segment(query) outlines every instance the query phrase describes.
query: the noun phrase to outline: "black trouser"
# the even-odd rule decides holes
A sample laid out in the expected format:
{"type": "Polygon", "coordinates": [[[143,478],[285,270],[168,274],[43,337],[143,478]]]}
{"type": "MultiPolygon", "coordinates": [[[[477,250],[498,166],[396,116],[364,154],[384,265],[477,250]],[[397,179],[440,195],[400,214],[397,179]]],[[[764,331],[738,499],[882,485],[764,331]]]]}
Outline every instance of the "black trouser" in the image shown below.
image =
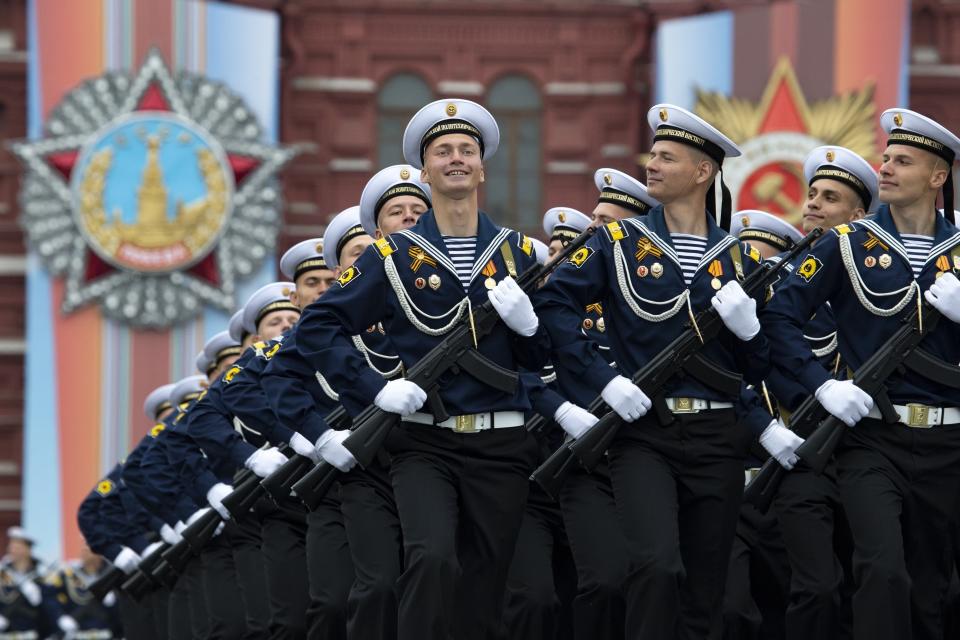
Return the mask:
{"type": "Polygon", "coordinates": [[[270,616],[269,599],[261,545],[261,524],[259,510],[255,509],[238,520],[231,520],[227,525],[224,532],[230,544],[246,623],[246,639],[257,640],[266,636],[269,628],[270,616]]]}
{"type": "Polygon", "coordinates": [[[230,542],[223,531],[207,543],[200,554],[203,584],[209,624],[208,638],[238,640],[246,636],[247,632],[244,615],[240,615],[238,605],[242,606],[243,601],[230,542]]]}
{"type": "Polygon", "coordinates": [[[341,482],[341,506],[355,578],[349,595],[347,633],[349,640],[391,640],[397,637],[397,584],[402,568],[402,535],[387,466],[378,461],[365,470],[356,468],[344,476],[341,482]]]}
{"type": "Polygon", "coordinates": [[[794,640],[815,638],[827,640],[849,638],[851,633],[849,603],[852,581],[851,568],[852,542],[836,481],[836,467],[832,462],[822,475],[817,475],[801,463],[783,479],[773,504],[791,565],[791,575],[789,603],[786,613],[787,639],[794,640]]]}
{"type": "Polygon", "coordinates": [[[265,513],[261,519],[262,549],[271,614],[269,637],[274,640],[301,640],[306,638],[307,630],[306,614],[309,603],[309,592],[305,546],[306,514],[301,504],[286,499],[281,505],[265,513]]]}
{"type": "Polygon", "coordinates": [[[723,608],[724,625],[722,637],[726,640],[779,640],[784,638],[784,612],[786,608],[790,577],[790,569],[776,517],[772,510],[764,515],[751,505],[745,503],[741,505],[726,583],[723,608]]]}
{"type": "Polygon", "coordinates": [[[952,543],[950,525],[956,515],[957,497],[960,490],[960,425],[916,430],[899,424],[888,425],[868,417],[846,432],[838,456],[838,478],[841,495],[854,540],[853,568],[857,589],[853,599],[854,637],[858,639],[942,640],[942,614],[950,575],[952,543]]]}
{"type": "Polygon", "coordinates": [[[623,588],[628,570],[627,543],[617,516],[607,461],[603,460],[591,474],[578,467],[569,477],[561,489],[559,497],[566,532],[576,568],[578,581],[577,594],[572,604],[574,637],[580,640],[616,640],[624,637],[624,611],[623,588]]]}
{"type": "MultiPolygon", "coordinates": [[[[138,602],[121,590],[117,590],[117,605],[121,620],[124,636],[128,638],[142,638],[146,640],[166,640],[166,636],[159,636],[155,616],[154,600],[148,596],[138,602]]],[[[166,615],[165,609],[161,614],[166,615]]]]}
{"type": "Polygon", "coordinates": [[[705,638],[720,625],[725,582],[743,487],[743,465],[749,439],[745,428],[737,424],[732,408],[677,415],[671,425],[662,427],[652,415],[621,428],[610,450],[610,467],[618,513],[627,542],[630,564],[626,585],[626,636],[632,639],[705,638]]]}
{"type": "MultiPolygon", "coordinates": [[[[143,598],[141,605],[148,607],[152,610],[152,614],[156,636],[162,640],[170,639],[169,624],[169,613],[171,598],[171,589],[165,585],[157,587],[143,598]]],[[[189,613],[185,612],[184,617],[189,618],[189,613]]],[[[128,638],[136,636],[128,636],[128,638]]]]}
{"type": "Polygon", "coordinates": [[[204,640],[209,637],[210,630],[202,578],[202,572],[201,561],[199,557],[193,557],[187,563],[182,574],[178,577],[175,585],[171,590],[168,602],[168,627],[167,631],[171,640],[177,638],[193,638],[197,640],[204,640]]]}
{"type": "Polygon", "coordinates": [[[307,524],[306,554],[309,579],[308,637],[312,640],[341,640],[346,638],[348,596],[354,580],[354,572],[341,511],[340,486],[336,485],[314,511],[307,513],[307,524]]]}
{"type": "Polygon", "coordinates": [[[528,498],[507,579],[501,636],[505,640],[528,638],[539,640],[567,639],[573,637],[571,606],[576,587],[576,575],[559,508],[537,485],[531,483],[528,498]]]}
{"type": "Polygon", "coordinates": [[[403,533],[405,569],[399,581],[398,637],[403,640],[495,638],[500,622],[506,579],[528,492],[528,479],[537,458],[536,442],[520,427],[461,434],[440,427],[403,423],[392,431],[386,444],[392,456],[391,475],[403,533]]]}

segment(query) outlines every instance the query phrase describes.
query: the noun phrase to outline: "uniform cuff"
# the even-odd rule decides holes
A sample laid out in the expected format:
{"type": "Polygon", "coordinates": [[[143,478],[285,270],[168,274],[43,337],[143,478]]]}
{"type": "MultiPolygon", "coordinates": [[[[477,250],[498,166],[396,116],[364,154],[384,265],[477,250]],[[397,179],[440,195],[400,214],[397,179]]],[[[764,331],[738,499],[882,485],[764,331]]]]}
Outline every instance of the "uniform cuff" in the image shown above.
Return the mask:
{"type": "Polygon", "coordinates": [[[312,443],[316,442],[322,433],[328,430],[328,426],[325,421],[318,413],[311,411],[297,431],[312,443]]]}
{"type": "MultiPolygon", "coordinates": [[[[142,552],[149,544],[145,538],[141,535],[137,535],[126,540],[126,546],[135,551],[139,556],[142,552]]],[[[115,553],[112,557],[116,557],[115,553]]]]}
{"type": "Polygon", "coordinates": [[[102,548],[102,552],[99,553],[110,562],[120,553],[123,548],[123,545],[116,543],[110,543],[102,548]]]}
{"type": "Polygon", "coordinates": [[[243,468],[245,461],[258,449],[242,439],[238,439],[238,442],[230,449],[229,456],[232,463],[238,468],[243,468]]]}

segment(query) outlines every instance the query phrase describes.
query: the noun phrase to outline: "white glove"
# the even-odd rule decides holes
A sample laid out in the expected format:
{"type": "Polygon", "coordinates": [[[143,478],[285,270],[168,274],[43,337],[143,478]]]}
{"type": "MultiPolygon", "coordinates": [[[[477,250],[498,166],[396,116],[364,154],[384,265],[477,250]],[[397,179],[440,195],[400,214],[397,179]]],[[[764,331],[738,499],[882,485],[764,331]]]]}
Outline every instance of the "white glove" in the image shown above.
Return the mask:
{"type": "Polygon", "coordinates": [[[821,385],[815,392],[815,397],[828,412],[851,427],[868,414],[874,403],[873,399],[868,394],[858,387],[850,380],[839,381],[834,379],[830,379],[821,385]]]}
{"type": "Polygon", "coordinates": [[[41,602],[41,591],[38,585],[32,580],[27,579],[19,584],[19,590],[26,600],[34,607],[38,606],[41,602]]]}
{"type": "Polygon", "coordinates": [[[0,615],[0,631],[2,631],[6,630],[9,625],[9,622],[4,616],[0,615]]]}
{"type": "Polygon", "coordinates": [[[137,553],[125,545],[112,561],[113,565],[120,569],[126,574],[130,574],[135,570],[141,559],[137,553]]]}
{"type": "Polygon", "coordinates": [[[926,300],[946,317],[955,323],[960,323],[960,282],[952,272],[944,272],[924,294],[926,300]]]}
{"type": "Polygon", "coordinates": [[[520,335],[528,337],[534,335],[539,325],[539,320],[535,313],[530,299],[511,276],[507,276],[488,292],[488,297],[499,316],[509,328],[520,335]]]}
{"type": "Polygon", "coordinates": [[[338,469],[343,472],[349,471],[357,462],[351,452],[343,446],[342,442],[349,436],[350,432],[347,430],[341,430],[327,429],[318,439],[316,445],[316,450],[324,460],[338,469]]]}
{"type": "Polygon", "coordinates": [[[628,378],[618,375],[611,380],[604,388],[601,394],[602,399],[622,418],[628,422],[632,422],[645,415],[652,406],[652,402],[641,389],[635,385],[628,378]]]}
{"type": "Polygon", "coordinates": [[[589,430],[598,420],[598,418],[586,410],[577,405],[570,402],[564,402],[557,410],[554,416],[554,420],[562,427],[565,432],[573,438],[577,439],[589,430]]]}
{"type": "Polygon", "coordinates": [[[185,525],[184,529],[192,524],[205,514],[210,511],[210,507],[203,507],[194,512],[188,519],[185,525]]]}
{"type": "Polygon", "coordinates": [[[174,530],[176,534],[182,538],[182,533],[188,525],[182,521],[178,520],[174,526],[174,530]]]}
{"type": "Polygon", "coordinates": [[[61,615],[57,620],[57,625],[61,631],[68,634],[75,632],[80,628],[78,624],[70,615],[61,615]]]}
{"type": "Polygon", "coordinates": [[[427,395],[425,391],[414,383],[403,378],[387,381],[374,400],[374,404],[385,411],[398,414],[402,416],[407,416],[417,411],[426,401],[427,395]]]}
{"type": "Polygon", "coordinates": [[[259,477],[264,478],[270,475],[287,461],[287,457],[283,454],[275,447],[271,447],[266,449],[258,449],[245,461],[244,465],[259,477]]]}
{"type": "Polygon", "coordinates": [[[799,458],[794,451],[805,441],[778,420],[773,420],[759,437],[759,441],[766,451],[780,463],[786,470],[792,470],[799,458]]]}
{"type": "Polygon", "coordinates": [[[213,509],[217,511],[224,520],[230,519],[230,511],[223,505],[222,500],[233,491],[233,487],[225,483],[217,483],[210,488],[206,495],[207,502],[213,509]]]}
{"type": "Polygon", "coordinates": [[[307,457],[315,464],[321,461],[315,447],[309,440],[299,433],[294,432],[289,441],[291,448],[299,455],[307,457]]]}
{"type": "Polygon", "coordinates": [[[103,598],[102,603],[105,607],[113,607],[116,603],[116,598],[115,591],[111,591],[103,598]]]}
{"type": "Polygon", "coordinates": [[[168,544],[173,545],[180,541],[182,538],[175,529],[167,524],[164,524],[161,528],[159,533],[163,541],[168,544]]]}
{"type": "Polygon", "coordinates": [[[163,541],[157,541],[145,547],[141,555],[141,559],[145,558],[155,551],[163,545],[163,541]]]}
{"type": "Polygon", "coordinates": [[[736,280],[730,280],[715,295],[711,301],[712,306],[718,313],[725,326],[742,341],[748,341],[758,334],[760,330],[760,324],[756,312],[756,301],[747,295],[736,280]]]}

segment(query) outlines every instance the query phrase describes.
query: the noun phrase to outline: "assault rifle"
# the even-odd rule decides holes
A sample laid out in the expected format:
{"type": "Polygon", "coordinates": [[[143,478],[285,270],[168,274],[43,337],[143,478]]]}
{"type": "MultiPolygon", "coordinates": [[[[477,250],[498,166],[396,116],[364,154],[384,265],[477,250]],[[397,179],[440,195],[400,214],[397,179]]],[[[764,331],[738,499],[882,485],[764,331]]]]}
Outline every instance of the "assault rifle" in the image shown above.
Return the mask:
{"type": "MultiPolygon", "coordinates": [[[[901,420],[887,394],[886,382],[895,373],[904,373],[908,369],[955,388],[960,388],[960,371],[917,347],[933,331],[942,315],[935,307],[921,300],[917,291],[918,303],[916,308],[904,318],[902,326],[855,372],[852,382],[873,397],[884,422],[895,423],[901,420]]],[[[796,451],[797,455],[817,473],[822,473],[845,432],[845,423],[832,416],[827,416],[796,451]]]]}
{"type": "MultiPolygon", "coordinates": [[[[489,386],[507,393],[513,393],[519,381],[518,373],[503,368],[489,360],[477,350],[477,343],[492,331],[501,319],[489,301],[485,301],[447,334],[441,342],[409,369],[405,378],[427,391],[427,409],[439,422],[450,418],[440,399],[437,385],[441,377],[449,373],[466,372],[489,386]]],[[[372,405],[362,411],[355,420],[351,434],[342,443],[354,456],[361,467],[369,466],[380,450],[385,439],[400,417],[372,405]]],[[[293,486],[293,491],[308,509],[314,509],[335,481],[339,472],[331,465],[321,462],[293,486]]],[[[591,238],[596,228],[590,227],[569,243],[549,263],[533,265],[517,278],[517,285],[529,295],[541,280],[566,261],[591,238]]]]}
{"type": "MultiPolygon", "coordinates": [[[[685,372],[709,387],[716,387],[721,381],[717,367],[700,355],[702,348],[720,333],[723,323],[718,313],[711,306],[697,314],[690,326],[634,374],[631,381],[652,398],[655,411],[662,424],[668,424],[675,420],[660,392],[666,383],[677,374],[685,372]]],[[[609,448],[623,421],[614,411],[607,411],[597,423],[579,438],[564,445],[550,456],[531,476],[549,495],[556,497],[558,491],[578,460],[587,471],[592,471],[609,448]]],[[[775,280],[781,270],[822,235],[823,231],[819,226],[800,241],[778,262],[767,261],[743,280],[742,287],[747,295],[756,298],[762,295],[775,280]]],[[[740,382],[738,377],[734,385],[728,381],[723,382],[727,394],[735,396],[739,391],[740,382]]],[[[606,406],[598,396],[588,409],[596,415],[606,406]]],[[[725,371],[723,377],[731,377],[725,371]]]]}

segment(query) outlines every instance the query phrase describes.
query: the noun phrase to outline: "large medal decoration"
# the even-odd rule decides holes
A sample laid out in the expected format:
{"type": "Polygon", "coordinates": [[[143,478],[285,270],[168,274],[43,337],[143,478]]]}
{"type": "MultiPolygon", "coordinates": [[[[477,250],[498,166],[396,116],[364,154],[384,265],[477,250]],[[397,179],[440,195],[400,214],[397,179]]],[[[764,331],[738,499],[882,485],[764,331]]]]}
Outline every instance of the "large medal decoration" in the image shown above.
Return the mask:
{"type": "Polygon", "coordinates": [[[11,147],[26,168],[21,190],[22,222],[31,245],[52,274],[65,277],[65,293],[62,308],[65,313],[97,301],[105,315],[134,326],[160,328],[198,315],[206,304],[228,311],[234,308],[235,279],[251,274],[274,249],[280,220],[281,195],[276,173],[300,151],[295,147],[280,148],[262,143],[262,129],[243,100],[223,85],[191,72],[170,73],[159,53],[154,50],[135,74],[111,73],[86,81],[70,92],[50,114],[42,140],[17,142],[11,147]]]}
{"type": "Polygon", "coordinates": [[[799,227],[807,189],[802,164],[808,153],[820,145],[844,146],[870,160],[877,156],[873,86],[868,84],[861,90],[810,103],[806,100],[789,60],[784,57],[775,67],[759,102],[730,97],[716,92],[698,91],[695,112],[723,131],[741,147],[742,155],[725,161],[723,167],[724,177],[731,191],[734,210],[759,209],[782,217],[799,227]]]}

